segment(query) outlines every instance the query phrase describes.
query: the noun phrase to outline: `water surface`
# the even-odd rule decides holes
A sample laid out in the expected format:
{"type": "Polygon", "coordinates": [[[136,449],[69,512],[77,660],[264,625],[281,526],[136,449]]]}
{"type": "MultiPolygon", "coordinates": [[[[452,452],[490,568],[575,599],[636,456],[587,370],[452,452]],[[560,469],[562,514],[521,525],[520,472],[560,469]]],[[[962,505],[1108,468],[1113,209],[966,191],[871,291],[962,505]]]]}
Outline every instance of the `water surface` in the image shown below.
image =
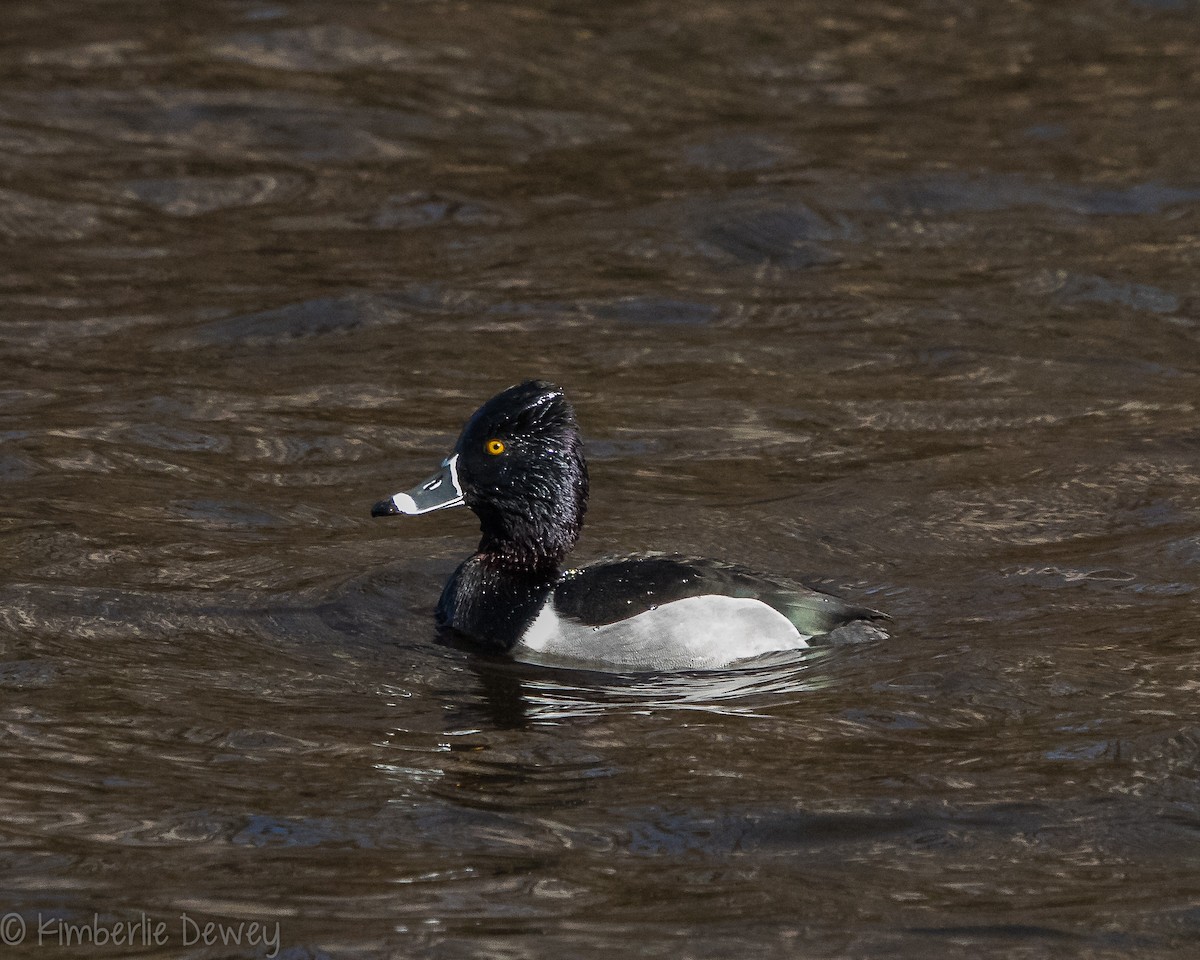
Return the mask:
{"type": "Polygon", "coordinates": [[[0,557],[0,903],[14,955],[82,955],[84,948],[34,942],[38,923],[167,922],[168,941],[125,952],[164,957],[1194,957],[1200,931],[1200,643],[1195,614],[1200,575],[1200,335],[1199,8],[1190,0],[1073,0],[1051,4],[762,2],[686,4],[189,2],[48,2],[0,7],[0,557]],[[438,644],[430,615],[442,583],[477,534],[468,512],[385,523],[368,519],[371,503],[426,476],[480,400],[529,375],[559,381],[574,399],[587,438],[594,496],[578,560],[649,548],[710,555],[821,582],[897,618],[893,640],[705,676],[606,676],[517,664],[438,644]],[[210,923],[278,922],[280,946],[187,943],[181,914],[210,923]]]}

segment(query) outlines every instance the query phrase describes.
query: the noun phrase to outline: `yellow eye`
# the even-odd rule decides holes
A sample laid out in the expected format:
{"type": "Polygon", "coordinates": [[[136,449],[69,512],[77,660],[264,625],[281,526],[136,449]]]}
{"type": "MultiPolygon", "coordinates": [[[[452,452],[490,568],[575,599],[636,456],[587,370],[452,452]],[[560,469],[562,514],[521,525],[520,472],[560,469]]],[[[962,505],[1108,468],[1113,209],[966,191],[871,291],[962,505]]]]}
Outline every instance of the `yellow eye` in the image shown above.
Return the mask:
{"type": "Polygon", "coordinates": [[[486,452],[491,455],[498,455],[504,452],[505,448],[505,444],[500,439],[490,439],[485,445],[486,452]]]}

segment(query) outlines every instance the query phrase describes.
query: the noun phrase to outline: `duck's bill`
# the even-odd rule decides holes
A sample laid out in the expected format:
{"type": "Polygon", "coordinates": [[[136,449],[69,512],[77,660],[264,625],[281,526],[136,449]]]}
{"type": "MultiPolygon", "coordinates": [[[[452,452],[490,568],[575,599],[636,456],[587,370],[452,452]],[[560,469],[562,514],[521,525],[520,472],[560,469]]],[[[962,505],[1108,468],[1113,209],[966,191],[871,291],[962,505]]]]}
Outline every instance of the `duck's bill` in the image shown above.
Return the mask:
{"type": "Polygon", "coordinates": [[[371,510],[371,516],[417,515],[461,505],[465,500],[457,473],[458,454],[454,454],[444,461],[440,470],[430,478],[412,489],[376,503],[371,510]]]}

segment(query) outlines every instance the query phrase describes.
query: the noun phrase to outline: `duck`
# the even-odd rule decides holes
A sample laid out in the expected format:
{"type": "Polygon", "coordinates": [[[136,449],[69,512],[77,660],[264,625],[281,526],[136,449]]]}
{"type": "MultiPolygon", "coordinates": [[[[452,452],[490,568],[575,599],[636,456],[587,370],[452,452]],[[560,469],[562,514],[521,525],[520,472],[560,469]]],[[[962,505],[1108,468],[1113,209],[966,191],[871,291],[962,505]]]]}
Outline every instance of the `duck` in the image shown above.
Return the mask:
{"type": "Polygon", "coordinates": [[[658,553],[604,559],[576,568],[565,564],[582,531],[590,492],[582,439],[574,409],[561,388],[544,380],[528,380],[503,390],[480,406],[467,420],[453,448],[431,477],[410,489],[373,504],[372,517],[417,516],[465,505],[477,516],[482,536],[476,551],[459,565],[447,582],[434,612],[437,626],[488,651],[535,663],[614,671],[652,672],[725,669],[767,654],[798,651],[853,627],[865,627],[866,637],[887,636],[879,625],[889,616],[782,577],[763,574],[726,561],[658,553]]]}

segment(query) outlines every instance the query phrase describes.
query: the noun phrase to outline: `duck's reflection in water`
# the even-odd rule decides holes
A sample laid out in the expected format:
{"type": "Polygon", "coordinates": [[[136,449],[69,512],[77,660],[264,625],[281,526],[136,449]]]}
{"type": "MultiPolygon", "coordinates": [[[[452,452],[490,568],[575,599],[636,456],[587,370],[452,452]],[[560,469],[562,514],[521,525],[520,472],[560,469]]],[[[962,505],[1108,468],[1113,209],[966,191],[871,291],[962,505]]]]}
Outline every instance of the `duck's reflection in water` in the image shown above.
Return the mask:
{"type": "Polygon", "coordinates": [[[470,669],[477,676],[492,723],[508,728],[537,723],[553,723],[618,714],[652,713],[675,710],[739,716],[762,716],[830,683],[820,667],[833,648],[812,648],[778,653],[746,661],[740,668],[715,671],[613,674],[533,664],[498,658],[474,658],[470,669]]]}

